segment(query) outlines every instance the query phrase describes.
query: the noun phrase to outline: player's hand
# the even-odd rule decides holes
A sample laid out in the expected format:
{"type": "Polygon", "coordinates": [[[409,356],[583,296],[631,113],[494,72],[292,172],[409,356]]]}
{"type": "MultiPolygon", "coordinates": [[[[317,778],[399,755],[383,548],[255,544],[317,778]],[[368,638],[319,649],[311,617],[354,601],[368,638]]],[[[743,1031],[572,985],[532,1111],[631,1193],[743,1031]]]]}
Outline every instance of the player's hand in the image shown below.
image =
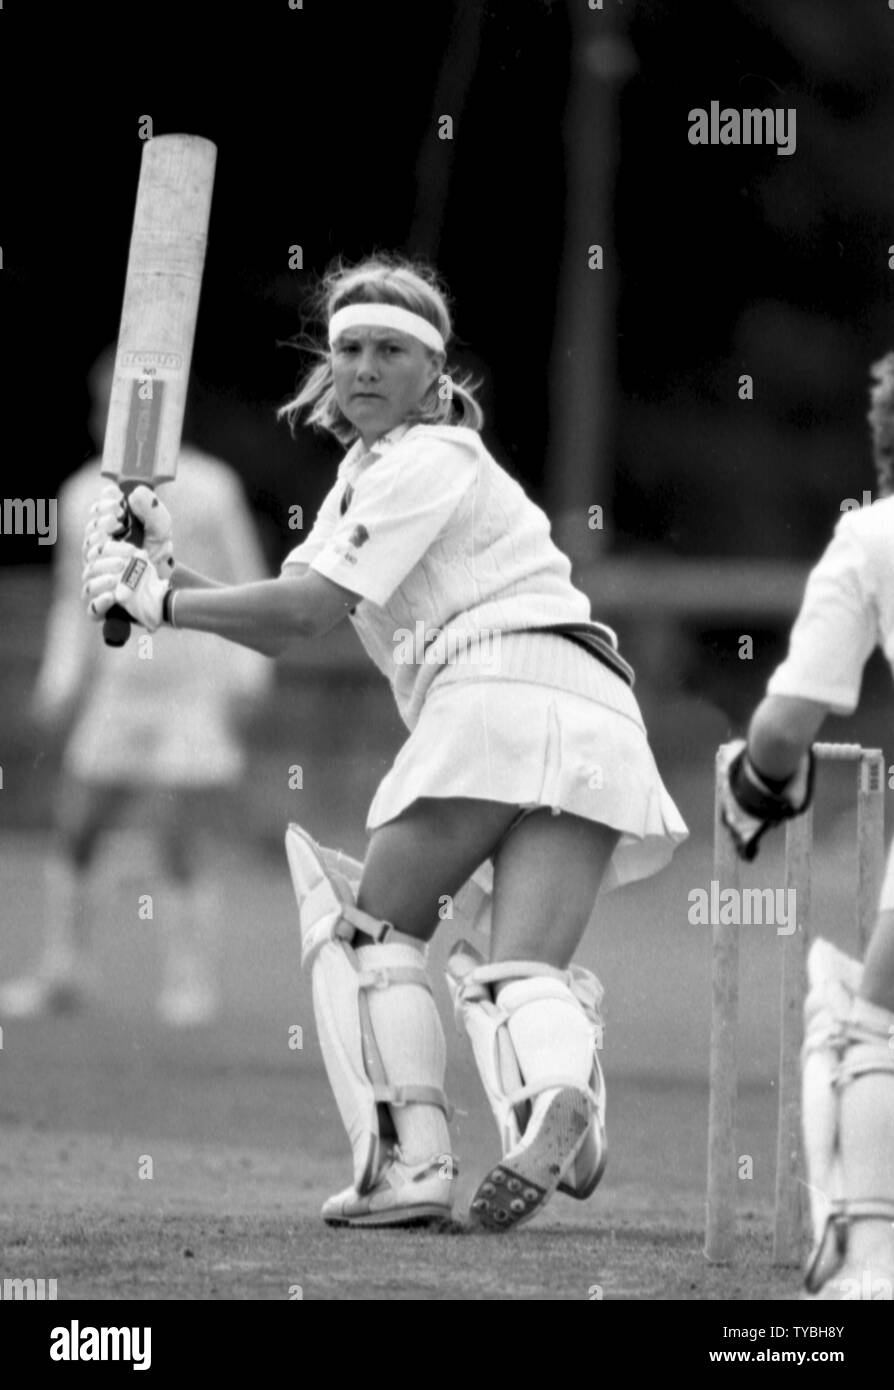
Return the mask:
{"type": "Polygon", "coordinates": [[[140,485],[131,491],[127,500],[131,511],[144,526],[144,546],[159,576],[163,579],[169,579],[175,566],[172,535],[172,521],[170,513],[154,491],[145,485],[140,485]]]}
{"type": "Polygon", "coordinates": [[[749,862],[757,856],[760,839],[767,829],[804,812],[809,805],[812,795],[814,760],[811,751],[804,755],[798,768],[780,794],[773,792],[756,771],[748,755],[745,740],[741,739],[724,746],[720,754],[721,770],[720,798],[722,822],[730,834],[739,857],[749,862]]]}
{"type": "Polygon", "coordinates": [[[169,579],[174,567],[171,515],[152,490],[143,485],[138,486],[127,497],[115,483],[109,483],[102,491],[92,507],[86,529],[83,550],[85,560],[89,562],[100,552],[109,539],[122,539],[126,531],[128,508],[144,527],[144,547],[159,576],[169,579]]]}
{"type": "Polygon", "coordinates": [[[115,484],[107,484],[91,507],[85,531],[83,546],[83,555],[86,562],[92,560],[108,540],[121,533],[125,523],[125,496],[115,484]]]}
{"type": "Polygon", "coordinates": [[[83,573],[83,595],[87,602],[87,614],[96,622],[102,621],[111,607],[116,603],[122,606],[134,620],[152,633],[161,625],[163,599],[171,584],[159,577],[151,563],[147,552],[122,541],[108,540],[99,553],[89,561],[83,573]]]}

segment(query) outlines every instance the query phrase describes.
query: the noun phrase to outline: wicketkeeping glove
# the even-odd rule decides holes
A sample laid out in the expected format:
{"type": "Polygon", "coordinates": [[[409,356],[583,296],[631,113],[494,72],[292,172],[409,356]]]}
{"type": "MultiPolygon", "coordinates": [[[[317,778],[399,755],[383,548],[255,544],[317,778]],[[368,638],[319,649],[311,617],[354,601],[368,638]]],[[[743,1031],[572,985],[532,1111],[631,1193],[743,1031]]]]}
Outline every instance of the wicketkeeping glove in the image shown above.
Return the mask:
{"type": "Polygon", "coordinates": [[[83,595],[87,602],[88,616],[100,623],[114,603],[120,604],[134,620],[152,633],[161,625],[164,596],[171,587],[170,581],[159,578],[146,552],[122,541],[108,540],[88,563],[83,573],[83,595]]]}
{"type": "Polygon", "coordinates": [[[756,857],[760,840],[767,829],[804,812],[809,806],[813,793],[814,761],[812,750],[805,753],[798,767],[781,792],[774,792],[764,781],[754,767],[748,754],[745,740],[738,740],[724,746],[720,755],[722,774],[720,793],[722,822],[729,832],[740,858],[750,862],[756,857]]]}
{"type": "Polygon", "coordinates": [[[115,483],[109,483],[102,491],[92,506],[85,533],[83,552],[85,560],[89,562],[96,556],[109,539],[121,539],[127,527],[127,512],[128,506],[144,527],[143,545],[160,578],[169,578],[174,568],[171,516],[167,509],[152,490],[144,485],[137,486],[127,497],[115,483]]]}

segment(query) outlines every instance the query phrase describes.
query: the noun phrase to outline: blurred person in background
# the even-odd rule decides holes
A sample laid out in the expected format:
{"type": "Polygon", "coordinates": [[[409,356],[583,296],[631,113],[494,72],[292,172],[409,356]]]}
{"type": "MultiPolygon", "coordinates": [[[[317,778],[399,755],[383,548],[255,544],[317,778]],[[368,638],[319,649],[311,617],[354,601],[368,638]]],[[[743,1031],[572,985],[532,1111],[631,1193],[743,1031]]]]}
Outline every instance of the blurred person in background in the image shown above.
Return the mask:
{"type": "MultiPolygon", "coordinates": [[[[216,907],[213,876],[202,865],[202,839],[224,817],[244,765],[240,726],[268,689],[269,663],[245,648],[233,649],[201,634],[188,634],[189,650],[133,633],[125,648],[109,649],[84,613],[81,597],[83,532],[93,502],[102,486],[96,457],[65,481],[58,498],[59,538],[54,559],[53,596],[33,705],[34,722],[61,761],[53,801],[54,849],[47,861],[42,947],[32,973],[0,986],[0,1019],[76,1010],[88,1003],[99,982],[90,929],[112,877],[93,872],[103,835],[124,822],[138,829],[142,842],[138,864],[147,868],[144,892],[151,893],[161,961],[160,1018],[172,1027],[209,1023],[218,1009],[218,991],[212,961],[216,907]]],[[[231,467],[186,445],[180,452],[176,485],[158,490],[175,507],[178,531],[205,566],[235,585],[265,577],[266,569],[241,485],[231,467]]],[[[90,371],[91,433],[97,444],[103,439],[114,366],[114,349],[106,349],[90,371]]],[[[119,917],[137,913],[137,900],[124,902],[118,891],[119,917]]]]}

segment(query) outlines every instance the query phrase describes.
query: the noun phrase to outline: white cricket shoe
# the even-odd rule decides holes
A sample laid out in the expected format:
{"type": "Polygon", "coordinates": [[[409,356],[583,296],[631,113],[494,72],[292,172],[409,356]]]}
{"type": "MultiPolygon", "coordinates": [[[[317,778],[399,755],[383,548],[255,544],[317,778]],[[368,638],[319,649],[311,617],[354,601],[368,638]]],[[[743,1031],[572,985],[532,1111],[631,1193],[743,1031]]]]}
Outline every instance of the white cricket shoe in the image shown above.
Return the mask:
{"type": "Polygon", "coordinates": [[[591,1113],[589,1125],[582,1146],[563,1171],[563,1177],[557,1188],[558,1192],[582,1201],[588,1199],[593,1193],[603,1177],[607,1161],[607,1142],[603,1112],[597,1111],[591,1113]]]}
{"type": "Polygon", "coordinates": [[[445,1176],[443,1159],[439,1159],[412,1166],[394,1158],[386,1164],[374,1188],[361,1196],[352,1185],[326,1200],[320,1213],[327,1225],[350,1227],[408,1227],[437,1225],[451,1220],[454,1182],[457,1167],[455,1159],[448,1159],[451,1176],[445,1176]]]}
{"type": "Polygon", "coordinates": [[[574,1087],[563,1087],[544,1092],[534,1100],[531,1116],[520,1142],[493,1167],[479,1186],[471,1203],[469,1213],[471,1225],[491,1231],[506,1231],[528,1220],[542,1208],[555,1191],[564,1176],[580,1181],[575,1170],[576,1161],[585,1144],[590,1145],[588,1173],[581,1185],[593,1191],[605,1167],[605,1135],[601,1124],[595,1126],[591,1099],[587,1093],[574,1087]]]}

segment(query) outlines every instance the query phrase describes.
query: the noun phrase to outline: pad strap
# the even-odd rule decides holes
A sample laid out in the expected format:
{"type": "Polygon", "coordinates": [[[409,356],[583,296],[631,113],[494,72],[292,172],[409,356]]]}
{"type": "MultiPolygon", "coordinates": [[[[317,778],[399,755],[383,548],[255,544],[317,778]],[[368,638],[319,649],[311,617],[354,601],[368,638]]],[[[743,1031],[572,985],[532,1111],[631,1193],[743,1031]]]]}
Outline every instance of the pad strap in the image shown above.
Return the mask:
{"type": "Polygon", "coordinates": [[[894,1201],[890,1198],[861,1198],[848,1202],[843,1200],[833,1204],[834,1215],[836,1220],[842,1216],[855,1219],[879,1219],[894,1220],[894,1201]]]}
{"type": "Polygon", "coordinates": [[[889,1074],[894,1073],[894,1057],[888,1059],[844,1061],[837,1066],[831,1078],[832,1086],[839,1087],[863,1076],[880,1073],[889,1074]]]}
{"type": "MultiPolygon", "coordinates": [[[[599,1011],[603,994],[602,986],[593,973],[577,965],[563,970],[535,961],[513,961],[480,965],[469,971],[462,980],[457,982],[458,988],[457,1004],[463,998],[486,994],[490,998],[494,998],[489,985],[523,978],[554,978],[568,987],[591,1021],[601,1024],[599,1011]]],[[[505,1018],[499,1002],[495,998],[494,1007],[505,1018]]]]}
{"type": "Polygon", "coordinates": [[[822,1236],[817,1242],[814,1252],[805,1272],[804,1283],[807,1292],[817,1293],[825,1281],[818,1279],[818,1270],[828,1252],[828,1244],[831,1236],[840,1264],[845,1260],[847,1249],[847,1230],[852,1221],[864,1219],[877,1219],[894,1221],[894,1202],[889,1198],[861,1198],[850,1202],[840,1199],[832,1202],[822,1236]]]}
{"type": "Polygon", "coordinates": [[[568,972],[536,961],[512,961],[480,965],[470,972],[466,979],[483,984],[488,984],[513,979],[541,977],[549,977],[557,979],[564,983],[568,983],[568,972]]]}
{"type": "MultiPolygon", "coordinates": [[[[350,904],[344,904],[342,908],[342,922],[350,924],[372,938],[379,945],[389,933],[395,931],[394,924],[386,920],[376,918],[355,906],[350,904]]],[[[343,930],[336,933],[339,937],[353,936],[353,932],[347,933],[343,930]]]]}
{"type": "Polygon", "coordinates": [[[537,1083],[523,1086],[505,1097],[505,1103],[510,1107],[514,1107],[537,1096],[547,1090],[556,1089],[572,1088],[586,1094],[594,1110],[599,1106],[599,1096],[590,1088],[582,1088],[578,1079],[560,1075],[552,1075],[540,1079],[537,1083]]]}
{"type": "Polygon", "coordinates": [[[449,1122],[453,1117],[454,1109],[441,1089],[425,1085],[409,1084],[398,1086],[390,1085],[372,1026],[367,993],[370,989],[382,989],[398,983],[415,984],[432,993],[430,982],[423,968],[408,966],[357,970],[358,994],[357,998],[360,1017],[363,1054],[376,1103],[400,1106],[416,1103],[435,1106],[441,1110],[449,1122]]]}
{"type": "MultiPolygon", "coordinates": [[[[380,944],[395,931],[394,925],[388,921],[376,918],[348,903],[339,904],[338,917],[332,912],[319,918],[311,929],[305,933],[302,942],[302,966],[308,966],[317,950],[328,942],[341,941],[350,946],[358,929],[380,944]]],[[[330,888],[324,879],[306,895],[305,904],[309,914],[314,910],[314,897],[318,894],[328,907],[330,888]]]]}
{"type": "Polygon", "coordinates": [[[360,989],[382,989],[394,984],[417,984],[432,993],[431,985],[425,970],[420,967],[406,966],[387,966],[373,969],[363,969],[358,972],[357,984],[360,989]]]}
{"type": "Polygon", "coordinates": [[[375,1101],[399,1107],[414,1103],[431,1105],[440,1109],[448,1119],[452,1118],[453,1110],[444,1093],[438,1088],[425,1085],[405,1085],[401,1086],[373,1085],[375,1101]]]}

